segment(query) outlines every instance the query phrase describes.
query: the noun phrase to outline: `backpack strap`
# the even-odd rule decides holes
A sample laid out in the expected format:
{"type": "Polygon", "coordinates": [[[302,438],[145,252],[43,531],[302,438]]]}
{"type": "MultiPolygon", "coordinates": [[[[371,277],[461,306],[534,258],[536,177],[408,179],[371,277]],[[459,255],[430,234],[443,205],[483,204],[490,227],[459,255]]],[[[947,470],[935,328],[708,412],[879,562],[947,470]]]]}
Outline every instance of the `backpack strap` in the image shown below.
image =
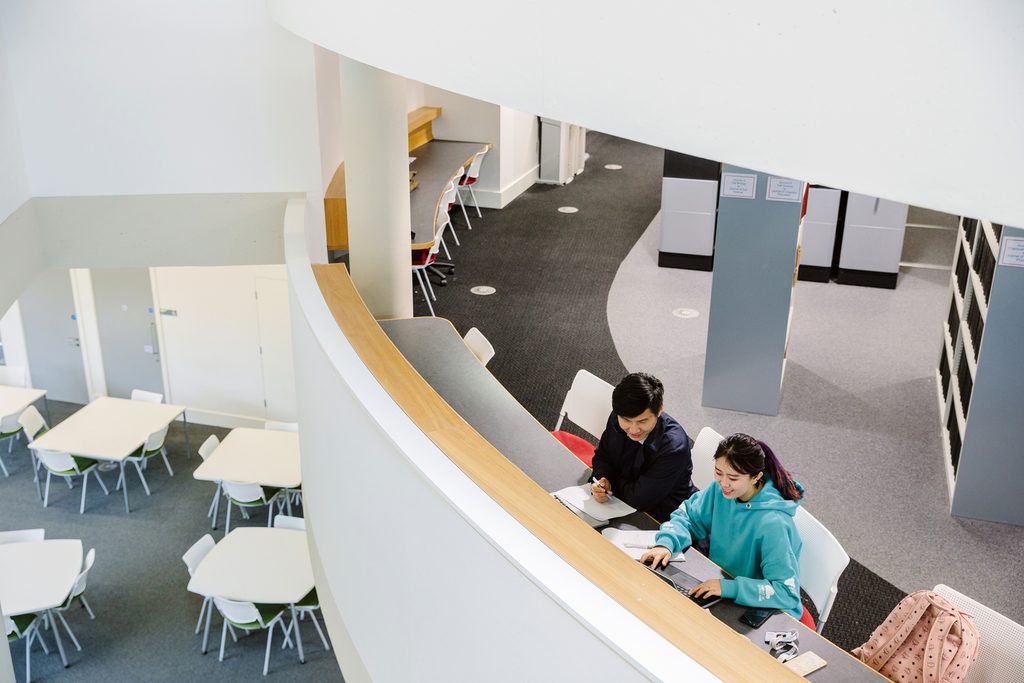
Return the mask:
{"type": "Polygon", "coordinates": [[[959,625],[959,619],[955,613],[936,605],[936,607],[942,610],[932,626],[925,644],[923,668],[924,681],[935,682],[941,681],[942,672],[941,667],[942,652],[949,634],[954,627],[959,625]]]}
{"type": "Polygon", "coordinates": [[[956,615],[956,623],[953,630],[959,630],[961,638],[960,646],[942,675],[947,676],[958,668],[961,672],[961,680],[965,677],[968,670],[976,659],[980,643],[980,639],[971,615],[958,609],[954,608],[956,615]]]}
{"type": "Polygon", "coordinates": [[[907,598],[913,598],[911,612],[885,641],[879,643],[877,648],[865,662],[869,666],[877,671],[885,664],[900,647],[910,635],[918,622],[932,604],[926,591],[918,591],[907,598]]]}

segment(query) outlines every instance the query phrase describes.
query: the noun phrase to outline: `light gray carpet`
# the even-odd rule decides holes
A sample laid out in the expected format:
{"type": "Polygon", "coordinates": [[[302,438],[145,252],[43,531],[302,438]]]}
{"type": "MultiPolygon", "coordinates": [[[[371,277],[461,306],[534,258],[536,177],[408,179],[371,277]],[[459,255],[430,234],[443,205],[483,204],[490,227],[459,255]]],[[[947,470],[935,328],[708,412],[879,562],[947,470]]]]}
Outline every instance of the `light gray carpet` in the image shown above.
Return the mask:
{"type": "MultiPolygon", "coordinates": [[[[608,298],[607,315],[615,347],[627,369],[651,371],[666,381],[666,408],[694,435],[706,424],[723,433],[745,431],[767,440],[809,490],[808,509],[834,532],[851,556],[907,592],[945,583],[1024,623],[1024,596],[1019,589],[1024,566],[1024,528],[951,517],[940,437],[935,373],[940,345],[940,328],[948,302],[949,270],[902,269],[895,291],[799,281],[796,290],[792,334],[779,417],[769,417],[701,407],[701,398],[711,273],[657,268],[658,224],[657,217],[620,266],[608,298]],[[699,318],[676,318],[670,311],[681,306],[698,310],[699,318]]],[[[945,231],[928,230],[941,238],[945,231]]]]}
{"type": "MultiPolygon", "coordinates": [[[[193,634],[202,599],[186,590],[189,576],[180,556],[205,532],[221,540],[224,528],[211,532],[206,514],[215,486],[195,480],[191,474],[200,462],[195,450],[212,432],[223,438],[229,431],[191,424],[189,431],[192,459],[186,459],[181,423],[174,423],[166,439],[175,476],[170,477],[158,457],[151,462],[146,476],[153,494],[147,498],[134,471],[129,469],[128,482],[133,512],[125,514],[122,495],[114,490],[116,472],[100,473],[112,493],[106,497],[94,480],[88,486],[85,515],[78,515],[81,488],[70,490],[60,479],[51,482],[50,505],[44,510],[36,495],[24,442],[9,456],[4,442],[2,455],[12,475],[5,479],[0,472],[0,530],[43,527],[47,538],[77,538],[83,540],[83,552],[96,548],[96,563],[90,574],[86,594],[97,618],[91,622],[84,610],[72,609],[66,617],[84,649],[78,653],[65,638],[70,668],[63,670],[50,634],[45,635],[53,653],[47,656],[35,645],[32,657],[33,681],[59,681],[63,683],[122,681],[251,681],[261,679],[266,633],[258,631],[234,644],[228,637],[224,662],[217,662],[221,622],[216,614],[211,629],[211,650],[205,657],[200,652],[201,637],[193,634]]],[[[273,649],[267,681],[343,681],[333,651],[326,653],[308,620],[302,626],[307,664],[300,664],[294,650],[273,649]]],[[[24,681],[24,645],[20,640],[11,650],[17,681],[24,681]]],[[[54,421],[59,422],[80,406],[50,401],[54,421]]],[[[240,521],[236,512],[231,525],[266,525],[265,513],[257,510],[249,522],[240,521]]]]}

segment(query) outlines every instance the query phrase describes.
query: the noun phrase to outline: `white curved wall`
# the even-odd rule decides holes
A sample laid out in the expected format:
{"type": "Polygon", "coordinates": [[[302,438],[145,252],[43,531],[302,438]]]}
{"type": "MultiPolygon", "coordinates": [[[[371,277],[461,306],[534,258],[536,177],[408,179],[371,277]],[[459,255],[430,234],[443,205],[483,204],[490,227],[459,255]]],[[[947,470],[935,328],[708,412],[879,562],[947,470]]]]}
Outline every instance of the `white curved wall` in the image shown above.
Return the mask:
{"type": "Polygon", "coordinates": [[[1024,50],[1020,49],[1024,4],[1007,0],[986,3],[858,1],[766,3],[750,0],[714,4],[657,0],[639,6],[571,0],[555,3],[533,0],[473,4],[472,11],[428,13],[409,2],[342,3],[331,0],[269,0],[274,18],[287,28],[317,44],[373,66],[466,95],[686,153],[959,214],[980,216],[1024,226],[1024,195],[1018,191],[1024,131],[1019,122],[1024,105],[1024,50]],[[458,36],[457,51],[471,56],[452,68],[453,43],[437,36],[458,36]]]}
{"type": "Polygon", "coordinates": [[[370,374],[332,319],[312,274],[302,234],[304,203],[297,199],[289,205],[285,224],[299,410],[305,501],[322,600],[332,597],[324,612],[346,681],[404,681],[469,680],[579,680],[586,671],[601,671],[603,680],[716,680],[711,675],[596,588],[527,531],[474,484],[415,426],[370,374]]]}

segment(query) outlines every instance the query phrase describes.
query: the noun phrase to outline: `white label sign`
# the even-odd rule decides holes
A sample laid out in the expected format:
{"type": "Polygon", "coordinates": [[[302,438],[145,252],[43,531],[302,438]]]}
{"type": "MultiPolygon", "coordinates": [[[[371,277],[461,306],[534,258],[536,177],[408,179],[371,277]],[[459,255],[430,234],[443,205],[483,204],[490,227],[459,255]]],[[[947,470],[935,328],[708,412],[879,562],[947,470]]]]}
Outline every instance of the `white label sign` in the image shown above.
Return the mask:
{"type": "Polygon", "coordinates": [[[1016,267],[1024,267],[1024,238],[1016,237],[1004,237],[1002,241],[1002,253],[999,263],[1002,265],[1016,267]]]}
{"type": "Polygon", "coordinates": [[[773,201],[801,202],[803,193],[803,181],[780,177],[769,176],[767,186],[766,199],[773,201]]]}
{"type": "Polygon", "coordinates": [[[726,197],[748,199],[756,199],[756,193],[757,175],[751,174],[723,173],[721,177],[721,184],[720,197],[726,197]]]}

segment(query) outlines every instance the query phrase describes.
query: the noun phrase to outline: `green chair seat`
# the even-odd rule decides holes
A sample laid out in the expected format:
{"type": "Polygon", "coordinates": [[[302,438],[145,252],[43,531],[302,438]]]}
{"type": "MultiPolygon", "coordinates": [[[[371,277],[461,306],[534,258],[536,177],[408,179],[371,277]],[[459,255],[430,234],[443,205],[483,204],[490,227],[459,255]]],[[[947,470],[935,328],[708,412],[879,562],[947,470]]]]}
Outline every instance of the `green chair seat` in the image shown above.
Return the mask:
{"type": "MultiPolygon", "coordinates": [[[[227,497],[237,506],[246,507],[254,507],[266,504],[262,500],[240,501],[230,496],[227,497]]],[[[282,488],[268,487],[261,487],[263,491],[266,500],[268,501],[279,492],[282,488]]]]}
{"type": "Polygon", "coordinates": [[[314,588],[294,605],[299,608],[314,608],[320,605],[316,589],[314,588]]]}
{"type": "Polygon", "coordinates": [[[78,469],[77,473],[74,469],[59,471],[53,471],[54,474],[61,475],[76,475],[80,472],[83,473],[88,469],[97,464],[97,460],[75,455],[71,455],[78,469]]]}
{"type": "Polygon", "coordinates": [[[0,432],[0,439],[5,439],[14,436],[18,434],[22,431],[20,428],[12,432],[0,432]]]}
{"type": "MultiPolygon", "coordinates": [[[[264,625],[268,623],[287,609],[288,605],[253,603],[259,613],[264,625]]],[[[256,621],[244,623],[225,618],[228,622],[237,627],[249,630],[259,629],[263,627],[260,623],[256,621]]]]}
{"type": "Polygon", "coordinates": [[[154,449],[150,451],[143,451],[144,445],[136,449],[128,458],[147,458],[152,457],[161,453],[161,448],[154,449]]]}
{"type": "Polygon", "coordinates": [[[16,630],[11,633],[7,634],[7,640],[12,641],[24,636],[27,630],[38,617],[36,614],[27,614],[10,617],[10,619],[15,623],[16,630]]]}

